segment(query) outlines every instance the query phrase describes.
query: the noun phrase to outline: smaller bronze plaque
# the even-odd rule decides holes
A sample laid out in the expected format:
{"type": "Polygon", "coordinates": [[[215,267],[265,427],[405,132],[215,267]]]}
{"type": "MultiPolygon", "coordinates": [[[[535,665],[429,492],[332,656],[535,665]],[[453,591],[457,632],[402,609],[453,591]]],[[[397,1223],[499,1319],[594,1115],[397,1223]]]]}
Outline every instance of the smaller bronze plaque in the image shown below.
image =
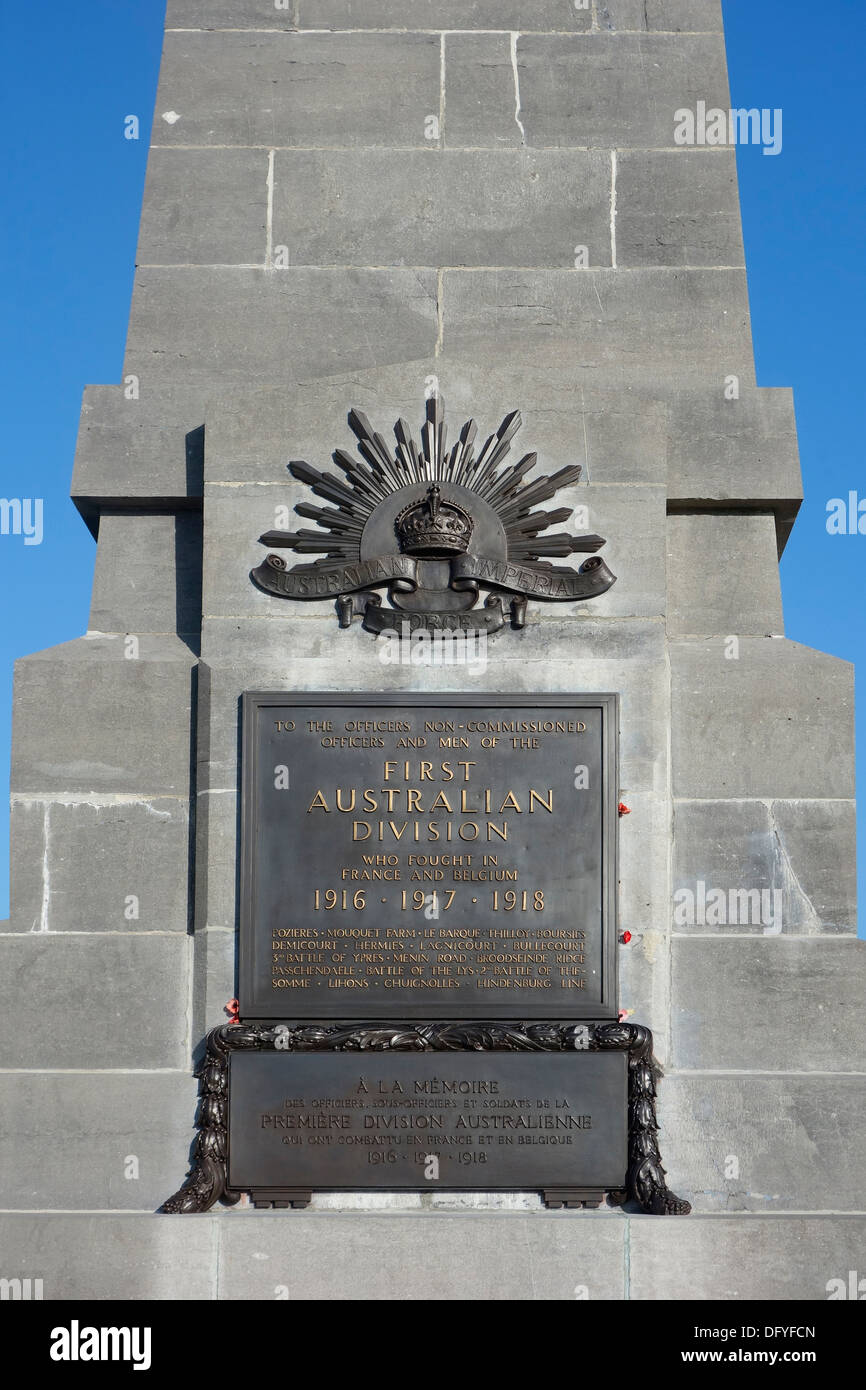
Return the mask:
{"type": "Polygon", "coordinates": [[[232,1054],[229,1077],[228,1187],[233,1190],[301,1189],[336,1190],[531,1190],[548,1188],[617,1189],[624,1187],[627,1162],[627,1057],[621,1052],[552,1054],[451,1053],[434,1055],[355,1053],[303,1055],[276,1052],[232,1054]]]}

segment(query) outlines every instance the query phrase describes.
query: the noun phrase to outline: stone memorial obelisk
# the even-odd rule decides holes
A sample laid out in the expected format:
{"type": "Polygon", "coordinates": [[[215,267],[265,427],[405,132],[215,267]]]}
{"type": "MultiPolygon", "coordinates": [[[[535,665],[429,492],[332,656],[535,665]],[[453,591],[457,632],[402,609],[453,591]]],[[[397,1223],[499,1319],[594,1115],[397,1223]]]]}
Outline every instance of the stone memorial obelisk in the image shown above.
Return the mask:
{"type": "MultiPolygon", "coordinates": [[[[88,632],[17,663],[12,784],[12,913],[3,952],[3,1276],[42,1279],[46,1298],[826,1299],[866,1267],[864,1199],[864,947],[856,940],[852,667],[784,637],[778,562],[802,498],[791,392],[756,385],[733,146],[682,142],[682,112],[730,108],[720,0],[207,0],[169,0],[123,381],[86,389],[71,492],[98,545],[88,632]],[[288,710],[314,693],[372,708],[383,694],[432,708],[477,700],[489,711],[601,695],[618,711],[618,866],[614,886],[620,1023],[651,1028],[659,1065],[659,1138],[670,1187],[694,1207],[686,1219],[646,1215],[632,1204],[557,1211],[515,1176],[514,1189],[316,1190],[303,1210],[257,1210],[247,1199],[197,1215],[155,1214],[188,1171],[204,1039],[239,996],[238,955],[250,884],[242,740],[257,691],[288,710]],[[484,661],[389,660],[418,620],[425,585],[466,622],[483,613],[484,661]],[[289,557],[278,533],[322,530],[321,507],[342,516],[323,568],[343,566],[341,585],[285,599],[291,566],[316,564],[316,548],[289,557]],[[535,527],[491,478],[532,452],[521,485],[559,476],[552,517],[535,527]],[[491,501],[471,507],[469,454],[449,454],[472,418],[491,501]],[[387,512],[399,462],[420,488],[398,515],[387,512]],[[496,457],[498,430],[517,411],[522,425],[506,464],[496,457]],[[554,594],[537,577],[567,569],[554,594]]],[[[274,913],[312,889],[302,847],[282,864],[274,913]]],[[[523,772],[491,814],[494,840],[520,803],[523,772]]],[[[543,818],[553,782],[534,780],[532,808],[543,818]]]]}

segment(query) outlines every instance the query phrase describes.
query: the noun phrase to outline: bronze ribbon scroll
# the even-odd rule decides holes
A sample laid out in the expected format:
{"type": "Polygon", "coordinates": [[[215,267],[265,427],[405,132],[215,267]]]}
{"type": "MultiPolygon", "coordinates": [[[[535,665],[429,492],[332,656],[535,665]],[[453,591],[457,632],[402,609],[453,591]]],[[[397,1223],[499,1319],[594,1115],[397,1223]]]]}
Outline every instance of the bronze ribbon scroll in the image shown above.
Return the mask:
{"type": "MultiPolygon", "coordinates": [[[[604,593],[616,579],[602,559],[593,555],[577,570],[559,567],[541,568],[465,553],[450,561],[450,586],[458,590],[472,589],[482,584],[547,601],[587,600],[604,593]]],[[[251,572],[251,578],[263,590],[279,597],[312,601],[388,584],[399,591],[410,592],[417,587],[417,561],[409,555],[385,555],[372,560],[329,568],[313,566],[288,570],[282,557],[270,554],[263,563],[251,572]]]]}

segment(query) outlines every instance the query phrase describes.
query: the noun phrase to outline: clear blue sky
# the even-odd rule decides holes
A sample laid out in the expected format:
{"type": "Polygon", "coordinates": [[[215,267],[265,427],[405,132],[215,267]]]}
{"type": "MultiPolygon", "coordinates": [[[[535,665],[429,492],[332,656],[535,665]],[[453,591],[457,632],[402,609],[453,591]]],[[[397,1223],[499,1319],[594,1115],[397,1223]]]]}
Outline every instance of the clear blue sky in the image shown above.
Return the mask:
{"type": "MultiPolygon", "coordinates": [[[[1,496],[44,498],[45,536],[42,545],[26,547],[21,537],[0,537],[0,580],[5,599],[0,645],[0,786],[8,783],[13,658],[70,639],[86,629],[94,547],[68,496],[83,385],[120,381],[138,225],[163,22],[164,0],[86,0],[85,4],[6,6],[0,22],[2,141],[4,205],[0,242],[3,335],[1,496]],[[124,118],[131,113],[141,117],[141,140],[124,140],[124,118]]],[[[784,109],[784,150],[777,159],[747,147],[738,156],[759,383],[794,386],[807,498],[782,565],[788,636],[856,662],[866,648],[861,592],[866,536],[830,537],[825,530],[826,500],[859,489],[866,498],[862,413],[866,392],[866,304],[863,91],[866,66],[866,2],[860,0],[725,0],[727,39],[734,104],[784,109]]],[[[6,915],[6,829],[0,821],[0,917],[6,915]]],[[[65,719],[63,709],[46,708],[44,720],[65,719]]],[[[861,817],[861,848],[866,842],[866,819],[861,817]]],[[[861,765],[866,752],[861,725],[861,765]]]]}

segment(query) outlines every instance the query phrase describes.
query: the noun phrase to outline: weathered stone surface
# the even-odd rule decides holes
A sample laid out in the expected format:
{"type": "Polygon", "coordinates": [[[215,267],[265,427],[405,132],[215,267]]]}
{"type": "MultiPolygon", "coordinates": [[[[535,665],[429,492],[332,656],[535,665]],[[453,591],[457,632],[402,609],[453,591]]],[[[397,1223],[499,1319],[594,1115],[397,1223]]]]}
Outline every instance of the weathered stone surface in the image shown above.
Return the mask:
{"type": "Polygon", "coordinates": [[[237,859],[240,834],[238,796],[234,788],[214,788],[200,790],[197,800],[196,827],[197,846],[196,929],[219,928],[234,930],[237,924],[236,897],[237,859]]]}
{"type": "Polygon", "coordinates": [[[291,388],[242,386],[207,403],[207,475],[209,482],[274,482],[286,480],[286,457],[301,457],[319,467],[326,466],[334,447],[354,448],[354,440],[345,420],[350,403],[363,410],[387,438],[398,415],[403,414],[417,430],[422,425],[425,385],[435,372],[452,434],[471,415],[486,435],[508,410],[519,407],[525,422],[514,446],[538,451],[539,466],[549,471],[577,462],[584,466],[583,480],[605,484],[658,484],[667,472],[669,498],[678,503],[766,502],[768,510],[784,505],[790,514],[802,494],[791,391],[740,385],[740,400],[725,401],[725,372],[683,388],[679,380],[647,382],[641,386],[624,379],[618,389],[579,380],[569,352],[536,364],[492,355],[482,360],[451,352],[446,344],[440,356],[317,377],[302,373],[291,388]]]}
{"type": "Polygon", "coordinates": [[[432,7],[429,0],[299,0],[299,22],[301,28],[325,27],[370,29],[389,28],[460,30],[464,29],[586,31],[592,26],[591,0],[443,0],[432,7]]]}
{"type": "Polygon", "coordinates": [[[612,36],[605,33],[573,36],[522,35],[516,43],[521,119],[527,146],[574,146],[578,147],[674,149],[675,113],[682,108],[696,109],[697,100],[705,101],[708,107],[730,107],[723,38],[709,35],[683,36],[675,41],[658,34],[612,36]]]}
{"type": "Polygon", "coordinates": [[[184,1217],[155,1219],[151,1214],[16,1214],[0,1213],[0,1235],[8,1277],[42,1278],[44,1301],[147,1300],[202,1300],[216,1297],[216,1269],[212,1262],[213,1224],[209,1219],[194,1220],[184,1217]]]}
{"type": "Polygon", "coordinates": [[[11,789],[19,793],[107,793],[132,792],[146,797],[160,794],[189,795],[190,707],[193,655],[181,639],[143,634],[138,643],[138,656],[128,659],[123,652],[133,650],[123,636],[82,638],[17,661],[11,789]],[[62,710],[62,718],[44,718],[48,711],[62,710]]]}
{"type": "Polygon", "coordinates": [[[294,30],[298,27],[296,22],[297,0],[168,0],[165,24],[167,29],[201,28],[206,29],[294,30]]]}
{"type": "Polygon", "coordinates": [[[738,659],[727,659],[724,637],[709,641],[671,640],[674,794],[680,797],[714,798],[753,797],[846,799],[854,795],[852,667],[847,663],[792,642],[775,639],[741,638],[738,659]]]}
{"type": "Polygon", "coordinates": [[[590,0],[467,0],[443,0],[432,9],[429,0],[281,0],[278,10],[274,0],[169,0],[166,22],[168,28],[247,29],[435,29],[532,29],[581,32],[590,29],[592,17],[590,0]]]}
{"type": "Polygon", "coordinates": [[[169,32],[166,36],[154,121],[154,146],[362,147],[366,146],[425,147],[425,119],[440,112],[440,41],[437,34],[334,34],[169,32]]]}
{"type": "Polygon", "coordinates": [[[735,151],[695,149],[670,153],[625,151],[618,156],[616,180],[616,249],[618,266],[741,266],[744,262],[735,151]]]}
{"type": "Polygon", "coordinates": [[[531,368],[552,361],[571,364],[578,380],[610,388],[613,384],[688,381],[712,372],[739,371],[747,382],[752,375],[749,320],[745,278],[741,271],[650,269],[636,272],[511,270],[498,272],[446,270],[444,276],[444,341],[447,350],[483,361],[511,354],[531,368]]]}
{"type": "Polygon", "coordinates": [[[864,1123],[865,1077],[667,1076],[661,1088],[662,1150],[670,1186],[693,1203],[696,1211],[751,1212],[767,1213],[810,1210],[863,1211],[862,1175],[866,1161],[866,1127],[864,1123]]]}
{"type": "Polygon", "coordinates": [[[667,467],[668,407],[648,391],[577,388],[572,374],[501,361],[483,365],[444,354],[434,360],[408,363],[316,379],[304,378],[293,383],[290,393],[281,388],[240,388],[207,403],[206,485],[213,496],[240,495],[239,483],[253,484],[243,495],[253,496],[263,483],[275,484],[277,504],[300,501],[290,490],[296,486],[287,471],[286,458],[301,458],[318,468],[330,468],[330,456],[337,446],[353,453],[356,441],[346,422],[350,405],[362,410],[386,439],[393,441],[393,426],[401,414],[419,435],[424,419],[425,382],[434,367],[452,440],[467,419],[474,417],[485,439],[508,412],[518,407],[524,422],[511,452],[538,452],[538,469],[546,474],[577,463],[582,467],[581,484],[663,486],[667,467]]]}
{"type": "Polygon", "coordinates": [[[106,509],[101,512],[89,630],[104,633],[181,633],[195,640],[200,629],[201,608],[202,522],[200,513],[188,512],[147,514],[106,509]]]}
{"type": "Polygon", "coordinates": [[[204,445],[202,429],[204,414],[200,391],[176,379],[158,383],[143,353],[138,373],[126,378],[124,386],[90,386],[85,388],[71,491],[75,502],[95,534],[103,501],[113,498],[135,498],[170,505],[173,500],[201,496],[204,445]]]}
{"type": "Polygon", "coordinates": [[[671,515],[667,518],[667,631],[674,636],[703,634],[768,636],[785,632],[777,554],[776,523],[773,514],[749,515],[733,512],[671,515]]]}
{"type": "Polygon", "coordinates": [[[695,1215],[684,1221],[658,1221],[650,1217],[630,1220],[630,1298],[645,1300],[698,1300],[820,1301],[828,1299],[828,1282],[836,1277],[847,1284],[849,1269],[863,1269],[866,1240],[866,1217],[702,1217],[695,1215]]]}
{"type": "Polygon", "coordinates": [[[180,265],[265,264],[269,153],[263,150],[214,149],[156,149],[150,152],[136,262],[146,265],[180,265]]]}
{"type": "Polygon", "coordinates": [[[777,506],[787,500],[787,512],[794,516],[802,491],[792,394],[788,389],[750,387],[741,383],[739,398],[731,401],[725,395],[727,374],[734,369],[727,366],[709,385],[675,395],[670,414],[670,444],[668,490],[670,499],[718,501],[735,500],[768,501],[777,506]]]}
{"type": "MultiPolygon", "coordinates": [[[[629,703],[627,728],[623,717],[624,756],[633,779],[662,756],[652,735],[651,718],[660,714],[659,700],[666,699],[663,663],[657,658],[664,645],[661,625],[651,621],[586,619],[579,625],[552,613],[518,630],[489,638],[487,674],[492,670],[490,650],[494,645],[498,689],[505,691],[574,690],[575,662],[581,662],[581,685],[594,690],[619,690],[629,703]]],[[[486,672],[466,666],[384,664],[376,637],[356,625],[340,635],[339,660],[334,661],[335,617],[303,619],[292,613],[283,619],[208,620],[205,656],[220,673],[234,669],[231,690],[258,689],[415,690],[477,690],[486,672]]],[[[232,696],[234,709],[219,708],[234,726],[237,718],[237,695],[232,696]]],[[[653,786],[652,780],[642,780],[641,786],[653,786]]],[[[227,730],[221,722],[220,742],[227,730]]],[[[220,785],[235,785],[233,777],[220,785]]]]}
{"type": "Polygon", "coordinates": [[[0,1042],[6,1068],[129,1068],[133,1069],[172,1068],[185,1069],[189,1062],[186,1011],[189,941],[179,934],[74,935],[37,933],[24,937],[0,937],[0,955],[8,993],[0,1026],[0,1042]]]}
{"type": "Polygon", "coordinates": [[[351,1300],[359,1298],[410,1301],[574,1299],[577,1285],[585,1286],[594,1300],[623,1297],[625,1222],[614,1213],[584,1214],[577,1222],[567,1213],[497,1215],[430,1213],[415,1215],[291,1214],[291,1248],[286,1245],[287,1230],[283,1222],[247,1212],[232,1213],[221,1228],[220,1296],[231,1300],[273,1299],[278,1286],[287,1287],[289,1299],[351,1300]]]}
{"type": "MultiPolygon", "coordinates": [[[[313,1193],[309,1211],[327,1212],[344,1211],[373,1213],[382,1212],[412,1212],[429,1211],[428,1199],[422,1194],[405,1192],[391,1193],[375,1192],[335,1193],[313,1193]]],[[[435,1206],[435,1201],[431,1197],[430,1204],[435,1206]]]]}
{"type": "Polygon", "coordinates": [[[443,138],[446,147],[494,148],[515,148],[526,144],[525,131],[520,125],[512,53],[512,36],[508,33],[485,34],[447,34],[445,38],[445,119],[443,138]]]}
{"type": "Polygon", "coordinates": [[[193,992],[192,1037],[198,1040],[196,1058],[201,1055],[204,1039],[211,1028],[225,1023],[228,1013],[226,1006],[238,993],[236,962],[237,939],[234,931],[220,928],[197,932],[195,943],[193,992]]]}
{"type": "Polygon", "coordinates": [[[273,271],[197,268],[140,269],[136,276],[126,370],[136,374],[153,390],[179,376],[199,389],[202,405],[220,383],[284,382],[300,373],[323,374],[434,353],[437,336],[437,289],[435,272],[388,269],[305,268],[273,271]],[[244,353],[236,351],[239,340],[245,343],[244,353]]]}
{"type": "Polygon", "coordinates": [[[540,1193],[523,1192],[513,1193],[491,1192],[434,1192],[427,1198],[426,1194],[418,1194],[418,1205],[422,1210],[443,1211],[472,1211],[539,1212],[545,1209],[540,1193]],[[429,1199],[429,1208],[425,1205],[429,1199]]]}
{"type": "Polygon", "coordinates": [[[189,827],[186,801],[166,796],[146,800],[14,801],[12,819],[12,929],[25,932],[187,931],[189,926],[189,827]]]}
{"type": "MultiPolygon", "coordinates": [[[[673,889],[696,894],[699,881],[730,896],[731,891],[779,891],[782,930],[785,934],[856,933],[855,811],[853,801],[776,801],[743,800],[737,801],[675,801],[673,889]]],[[[763,923],[716,926],[712,930],[763,934],[763,923]]]]}
{"type": "Polygon", "coordinates": [[[866,1071],[866,1035],[858,1023],[866,980],[866,947],[861,941],[840,939],[820,941],[782,937],[770,939],[674,939],[672,980],[673,1022],[673,1063],[678,1069],[833,1072],[866,1071]]]}
{"type": "Polygon", "coordinates": [[[574,148],[682,150],[675,146],[676,112],[684,107],[695,111],[698,100],[727,109],[729,97],[721,24],[716,33],[683,35],[675,41],[660,33],[537,34],[532,33],[448,34],[445,43],[445,143],[449,146],[566,146],[574,148]]]}
{"type": "MultiPolygon", "coordinates": [[[[252,495],[237,495],[237,489],[221,489],[221,495],[208,495],[205,505],[208,542],[204,560],[204,611],[206,620],[215,617],[289,617],[287,609],[296,610],[298,617],[325,617],[335,613],[334,598],[301,602],[289,601],[264,593],[249,578],[251,568],[261,565],[270,550],[259,542],[260,535],[274,528],[291,529],[296,525],[307,527],[309,523],[297,518],[292,509],[296,503],[304,500],[318,502],[308,489],[287,476],[288,486],[278,488],[262,487],[251,489],[252,495]]],[[[304,563],[307,558],[288,552],[292,563],[304,563]]]]}
{"type": "Polygon", "coordinates": [[[682,32],[723,32],[722,0],[598,0],[598,24],[601,29],[682,32]]]}
{"type": "Polygon", "coordinates": [[[800,890],[800,913],[791,905],[791,922],[809,923],[812,931],[819,924],[822,929],[856,932],[857,924],[856,822],[854,801],[793,802],[775,801],[771,806],[774,829],[783,861],[795,883],[800,890]]]}
{"type": "Polygon", "coordinates": [[[546,266],[573,267],[576,242],[589,247],[591,265],[610,265],[610,160],[605,152],[533,152],[437,150],[424,151],[332,151],[278,152],[276,157],[273,226],[274,245],[285,245],[292,265],[546,266]]]}
{"type": "Polygon", "coordinates": [[[4,1207],[34,1209],[129,1209],[153,1211],[184,1181],[192,1139],[197,1087],[192,1075],[95,1072],[94,1073],[0,1074],[0,1099],[5,1119],[0,1136],[0,1160],[4,1173],[4,1207]]]}
{"type": "MultiPolygon", "coordinates": [[[[670,1053],[670,939],[668,935],[646,926],[652,919],[647,915],[642,923],[629,928],[632,932],[632,941],[626,946],[620,946],[618,966],[619,972],[619,1007],[628,1022],[646,1025],[652,1030],[654,1055],[663,1069],[668,1066],[670,1053]]],[[[661,1094],[662,1116],[663,1120],[667,1087],[663,1084],[661,1094]]],[[[624,930],[628,927],[627,919],[622,919],[620,925],[624,930]]]]}
{"type": "MultiPolygon", "coordinates": [[[[557,497],[557,505],[574,506],[577,519],[576,532],[585,530],[605,536],[607,543],[600,553],[617,577],[615,585],[603,595],[590,601],[547,605],[534,604],[535,611],[542,617],[587,615],[594,618],[621,617],[662,618],[665,602],[664,564],[665,496],[659,488],[577,487],[563,490],[557,497]],[[587,508],[585,513],[576,509],[587,508]]],[[[577,564],[584,557],[576,556],[577,564]]]]}

